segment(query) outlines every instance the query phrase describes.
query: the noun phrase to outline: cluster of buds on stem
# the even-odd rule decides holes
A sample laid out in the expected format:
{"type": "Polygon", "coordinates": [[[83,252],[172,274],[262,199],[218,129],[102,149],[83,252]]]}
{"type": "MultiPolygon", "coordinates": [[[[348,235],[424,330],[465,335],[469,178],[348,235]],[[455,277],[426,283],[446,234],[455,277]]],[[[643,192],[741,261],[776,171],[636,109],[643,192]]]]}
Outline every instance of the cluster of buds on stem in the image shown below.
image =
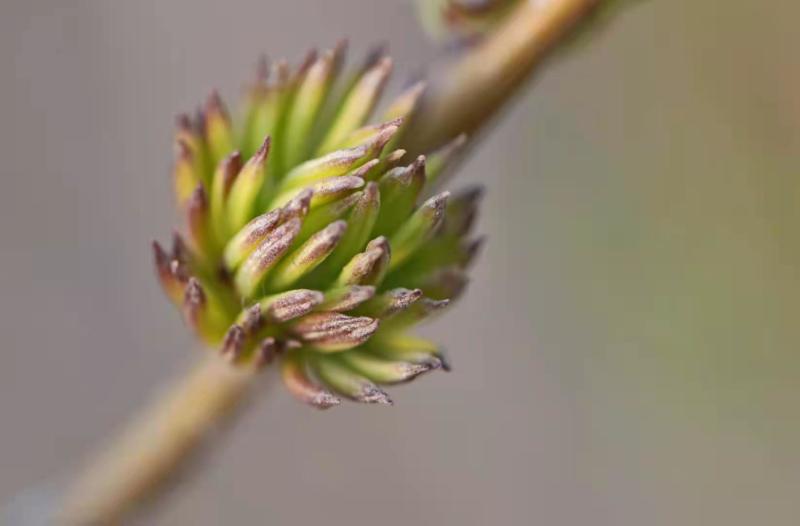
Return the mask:
{"type": "Polygon", "coordinates": [[[406,159],[402,144],[408,121],[425,87],[415,82],[387,105],[375,124],[368,124],[387,82],[393,62],[381,52],[372,53],[361,67],[343,74],[344,45],[319,53],[311,52],[296,69],[281,61],[269,66],[260,63],[255,82],[247,88],[240,117],[234,120],[218,94],[212,94],[196,117],[180,116],[177,123],[174,186],[177,206],[185,218],[185,234],[176,233],[169,251],[154,243],[155,266],[163,289],[198,336],[234,364],[245,367],[280,366],[284,383],[294,396],[320,409],[338,404],[341,397],[368,403],[392,403],[382,386],[406,382],[427,371],[448,368],[437,345],[411,334],[410,328],[436,314],[460,295],[467,281],[465,273],[481,242],[470,235],[481,191],[473,188],[454,194],[433,192],[437,180],[459,152],[463,137],[427,156],[406,159]]]}

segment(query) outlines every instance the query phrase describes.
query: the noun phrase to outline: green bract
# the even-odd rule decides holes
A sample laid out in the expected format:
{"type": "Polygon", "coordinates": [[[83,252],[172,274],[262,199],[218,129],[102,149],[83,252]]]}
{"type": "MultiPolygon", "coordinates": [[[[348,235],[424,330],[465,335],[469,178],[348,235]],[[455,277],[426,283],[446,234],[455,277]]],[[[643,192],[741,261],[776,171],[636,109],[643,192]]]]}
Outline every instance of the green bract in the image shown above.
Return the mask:
{"type": "Polygon", "coordinates": [[[196,118],[178,118],[174,180],[177,205],[186,218],[186,238],[176,233],[170,252],[154,244],[157,272],[164,290],[202,340],[236,364],[256,368],[279,360],[285,385],[300,399],[322,409],[339,403],[338,394],[362,402],[391,403],[380,386],[403,382],[444,365],[438,347],[408,332],[415,325],[443,308],[460,293],[466,282],[465,272],[480,243],[468,238],[481,191],[431,193],[431,184],[447,165],[463,138],[434,154],[405,161],[401,146],[405,119],[414,111],[424,87],[420,82],[406,89],[386,110],[377,124],[366,124],[378,102],[391,69],[390,59],[377,53],[353,74],[340,75],[343,45],[334,50],[311,55],[294,71],[281,61],[270,68],[262,66],[257,80],[247,91],[240,119],[232,120],[219,95],[213,94],[196,118]]]}

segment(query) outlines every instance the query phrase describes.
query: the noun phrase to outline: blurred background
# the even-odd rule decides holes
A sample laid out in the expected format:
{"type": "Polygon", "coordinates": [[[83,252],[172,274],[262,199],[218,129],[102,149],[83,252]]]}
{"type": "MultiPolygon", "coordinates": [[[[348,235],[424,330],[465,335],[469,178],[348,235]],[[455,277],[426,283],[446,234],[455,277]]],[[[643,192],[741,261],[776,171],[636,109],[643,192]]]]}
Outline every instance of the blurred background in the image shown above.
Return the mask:
{"type": "MultiPolygon", "coordinates": [[[[320,414],[296,403],[282,388],[271,389],[247,412],[196,478],[188,479],[146,524],[403,525],[411,524],[788,525],[800,522],[800,423],[798,417],[800,366],[800,64],[797,2],[648,1],[621,14],[606,29],[549,65],[506,114],[451,185],[484,182],[489,191],[479,229],[490,238],[460,305],[425,331],[447,345],[455,369],[394,390],[395,408],[348,405],[320,414]]],[[[215,87],[234,98],[261,51],[297,60],[308,46],[326,46],[347,35],[355,52],[386,40],[397,62],[396,84],[434,57],[434,45],[422,34],[411,1],[327,0],[197,2],[152,0],[133,2],[6,0],[0,6],[0,328],[0,503],[36,486],[65,478],[163,384],[186,368],[199,351],[153,278],[148,242],[167,238],[174,222],[169,171],[173,115],[193,108],[215,87]]]]}

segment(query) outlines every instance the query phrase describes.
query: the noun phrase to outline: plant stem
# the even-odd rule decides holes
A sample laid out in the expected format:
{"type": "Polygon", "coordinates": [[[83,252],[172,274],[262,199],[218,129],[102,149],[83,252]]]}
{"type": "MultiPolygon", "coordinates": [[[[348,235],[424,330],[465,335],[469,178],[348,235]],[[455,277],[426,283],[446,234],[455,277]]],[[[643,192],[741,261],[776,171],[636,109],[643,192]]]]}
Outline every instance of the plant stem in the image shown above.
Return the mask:
{"type": "Polygon", "coordinates": [[[246,399],[250,387],[257,375],[255,369],[234,367],[216,356],[211,356],[198,364],[184,377],[133,422],[112,445],[110,449],[94,460],[67,493],[59,519],[63,523],[73,525],[115,524],[149,497],[153,496],[204,441],[207,436],[246,399]]]}
{"type": "Polygon", "coordinates": [[[491,118],[496,111],[502,107],[564,37],[592,12],[592,8],[605,0],[525,0],[510,13],[506,20],[483,40],[435,72],[419,107],[410,123],[404,146],[409,152],[420,153],[440,147],[462,133],[473,134],[491,118]]]}

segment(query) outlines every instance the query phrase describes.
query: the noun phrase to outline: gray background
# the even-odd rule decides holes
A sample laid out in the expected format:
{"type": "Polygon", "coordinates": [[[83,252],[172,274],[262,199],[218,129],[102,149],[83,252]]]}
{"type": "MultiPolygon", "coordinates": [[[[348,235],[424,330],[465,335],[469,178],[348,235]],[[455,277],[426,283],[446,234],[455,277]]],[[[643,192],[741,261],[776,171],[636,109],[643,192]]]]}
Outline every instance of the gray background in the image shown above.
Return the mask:
{"type": "MultiPolygon", "coordinates": [[[[471,291],[450,314],[425,331],[447,345],[456,369],[451,375],[432,375],[395,391],[396,408],[349,406],[321,414],[298,405],[280,388],[269,389],[206,464],[201,477],[188,481],[148,524],[399,525],[413,524],[696,525],[797,524],[800,519],[800,426],[797,422],[800,186],[800,69],[797,2],[649,1],[549,68],[521,98],[452,184],[484,181],[490,190],[480,228],[491,240],[475,271],[471,291]]],[[[148,242],[166,238],[174,222],[169,179],[173,115],[196,106],[214,86],[233,98],[260,52],[297,59],[308,46],[329,45],[345,34],[358,52],[377,41],[389,41],[401,76],[434,57],[408,2],[366,0],[251,2],[3,0],[0,6],[0,249],[0,502],[26,488],[65,477],[163,383],[187,367],[197,350],[152,277],[148,242]]]]}

